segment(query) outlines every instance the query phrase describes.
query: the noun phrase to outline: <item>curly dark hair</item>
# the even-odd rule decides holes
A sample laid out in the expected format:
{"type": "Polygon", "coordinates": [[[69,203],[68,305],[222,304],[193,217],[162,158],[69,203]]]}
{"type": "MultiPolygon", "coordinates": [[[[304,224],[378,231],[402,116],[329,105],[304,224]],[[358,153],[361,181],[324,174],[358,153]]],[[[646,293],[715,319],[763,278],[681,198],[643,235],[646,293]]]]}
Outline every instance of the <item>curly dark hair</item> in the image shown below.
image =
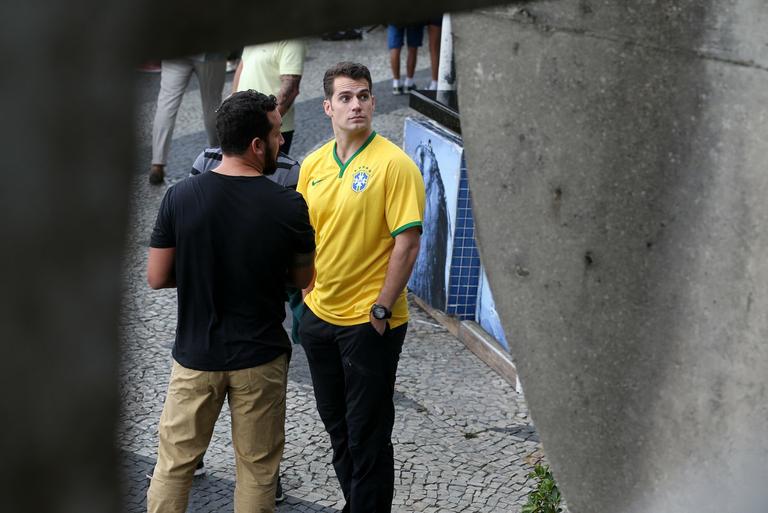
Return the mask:
{"type": "Polygon", "coordinates": [[[223,102],[217,111],[216,124],[216,129],[222,151],[225,155],[242,155],[255,137],[264,140],[273,128],[267,114],[277,108],[277,99],[272,95],[268,96],[254,90],[236,92],[223,102]]]}
{"type": "Polygon", "coordinates": [[[370,71],[365,65],[358,63],[347,61],[337,63],[326,71],[323,80],[323,87],[326,100],[333,96],[333,84],[336,77],[346,77],[355,80],[365,79],[368,83],[370,92],[372,93],[372,81],[370,71]]]}

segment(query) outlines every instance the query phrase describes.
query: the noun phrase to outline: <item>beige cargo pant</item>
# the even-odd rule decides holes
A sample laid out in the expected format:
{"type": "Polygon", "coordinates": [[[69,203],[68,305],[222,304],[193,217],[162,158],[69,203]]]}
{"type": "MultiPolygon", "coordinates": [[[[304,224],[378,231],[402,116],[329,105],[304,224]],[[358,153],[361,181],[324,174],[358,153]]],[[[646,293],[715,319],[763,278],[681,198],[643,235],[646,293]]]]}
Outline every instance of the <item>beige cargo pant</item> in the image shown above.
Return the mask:
{"type": "Polygon", "coordinates": [[[207,448],[224,400],[228,399],[231,416],[232,438],[236,462],[235,513],[274,513],[278,469],[284,447],[285,404],[288,362],[286,354],[260,366],[234,371],[212,372],[186,369],[174,361],[166,399],[160,419],[158,457],[147,496],[147,509],[149,513],[182,513],[186,511],[196,464],[207,448]]]}

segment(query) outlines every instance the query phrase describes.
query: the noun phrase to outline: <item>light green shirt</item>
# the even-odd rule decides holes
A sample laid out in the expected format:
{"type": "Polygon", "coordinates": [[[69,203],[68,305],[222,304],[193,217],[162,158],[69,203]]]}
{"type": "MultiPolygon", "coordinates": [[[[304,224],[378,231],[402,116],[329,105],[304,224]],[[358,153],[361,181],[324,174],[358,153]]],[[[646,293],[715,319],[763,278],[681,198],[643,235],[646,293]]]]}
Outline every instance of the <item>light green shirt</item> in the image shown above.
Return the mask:
{"type": "MultiPolygon", "coordinates": [[[[300,40],[290,40],[244,47],[242,58],[242,68],[238,85],[238,91],[253,89],[262,93],[276,96],[280,89],[280,75],[303,75],[303,65],[306,52],[306,44],[300,40]]],[[[294,130],[294,106],[292,105],[282,118],[282,132],[294,130]]]]}

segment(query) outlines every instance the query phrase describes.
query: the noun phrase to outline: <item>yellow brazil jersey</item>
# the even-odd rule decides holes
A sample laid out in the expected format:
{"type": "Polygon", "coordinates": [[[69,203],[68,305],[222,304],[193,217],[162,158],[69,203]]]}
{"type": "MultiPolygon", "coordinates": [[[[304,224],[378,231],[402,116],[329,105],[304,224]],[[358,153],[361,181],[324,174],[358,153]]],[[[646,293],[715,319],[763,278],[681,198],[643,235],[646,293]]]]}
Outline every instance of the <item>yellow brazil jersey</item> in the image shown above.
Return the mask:
{"type": "MultiPolygon", "coordinates": [[[[382,288],[395,236],[405,230],[422,224],[425,201],[425,190],[421,173],[413,161],[395,144],[373,132],[357,152],[343,165],[337,157],[335,139],[329,142],[308,156],[302,164],[297,189],[307,201],[311,223],[315,229],[317,274],[314,288],[304,301],[318,317],[332,324],[346,326],[368,322],[370,309],[382,288]]],[[[409,320],[405,290],[393,305],[390,327],[397,327],[409,320]]]]}

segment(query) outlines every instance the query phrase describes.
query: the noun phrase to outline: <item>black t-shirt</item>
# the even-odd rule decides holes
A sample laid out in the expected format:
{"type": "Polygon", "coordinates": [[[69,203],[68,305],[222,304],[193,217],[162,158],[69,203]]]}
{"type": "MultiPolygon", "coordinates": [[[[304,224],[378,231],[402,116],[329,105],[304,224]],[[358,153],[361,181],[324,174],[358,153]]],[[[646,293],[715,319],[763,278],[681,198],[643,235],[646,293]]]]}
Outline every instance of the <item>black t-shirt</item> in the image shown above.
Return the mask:
{"type": "Polygon", "coordinates": [[[301,195],[262,177],[232,177],[210,172],[185,179],[169,189],[162,201],[150,243],[153,248],[175,248],[175,272],[178,300],[178,321],[173,356],[178,363],[187,368],[208,371],[236,370],[263,364],[292,349],[282,323],[284,319],[285,282],[289,264],[296,253],[311,253],[315,248],[314,233],[309,221],[307,206],[301,195]]]}

